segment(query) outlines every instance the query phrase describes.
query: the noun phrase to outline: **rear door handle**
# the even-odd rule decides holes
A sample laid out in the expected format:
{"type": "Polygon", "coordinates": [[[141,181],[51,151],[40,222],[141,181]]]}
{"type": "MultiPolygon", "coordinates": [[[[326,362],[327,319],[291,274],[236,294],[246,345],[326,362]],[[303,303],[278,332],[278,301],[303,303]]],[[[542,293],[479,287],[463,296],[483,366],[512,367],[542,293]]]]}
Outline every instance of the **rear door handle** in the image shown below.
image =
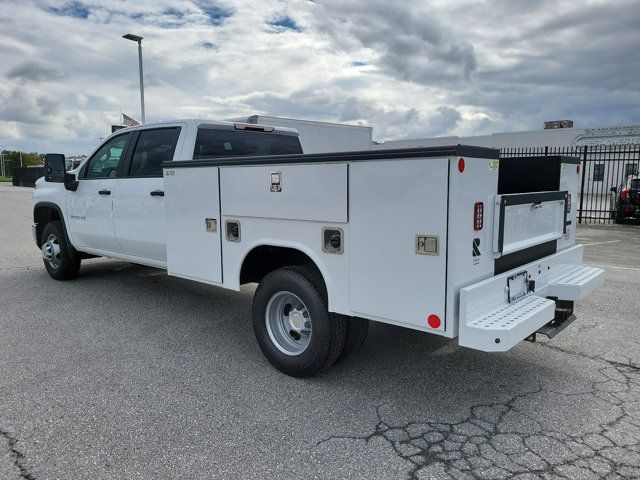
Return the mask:
{"type": "Polygon", "coordinates": [[[153,190],[155,191],[151,191],[150,194],[152,196],[164,196],[164,191],[160,190],[153,190]]]}
{"type": "Polygon", "coordinates": [[[101,195],[111,195],[111,191],[109,190],[104,189],[97,192],[101,195]]]}

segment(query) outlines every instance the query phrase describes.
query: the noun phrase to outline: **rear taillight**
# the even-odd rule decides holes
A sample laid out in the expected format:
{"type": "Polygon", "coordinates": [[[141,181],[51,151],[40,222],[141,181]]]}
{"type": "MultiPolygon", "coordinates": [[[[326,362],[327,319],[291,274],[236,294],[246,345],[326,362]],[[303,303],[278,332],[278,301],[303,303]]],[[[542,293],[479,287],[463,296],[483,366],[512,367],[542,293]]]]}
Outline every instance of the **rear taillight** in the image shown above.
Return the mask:
{"type": "Polygon", "coordinates": [[[630,190],[627,188],[626,188],[622,190],[620,194],[621,198],[625,199],[629,199],[630,197],[630,190]]]}
{"type": "Polygon", "coordinates": [[[566,204],[566,212],[567,214],[570,213],[571,209],[571,194],[569,193],[567,197],[566,204]]]}
{"type": "Polygon", "coordinates": [[[483,202],[476,202],[474,206],[474,230],[477,231],[481,230],[483,227],[484,206],[483,202]]]}

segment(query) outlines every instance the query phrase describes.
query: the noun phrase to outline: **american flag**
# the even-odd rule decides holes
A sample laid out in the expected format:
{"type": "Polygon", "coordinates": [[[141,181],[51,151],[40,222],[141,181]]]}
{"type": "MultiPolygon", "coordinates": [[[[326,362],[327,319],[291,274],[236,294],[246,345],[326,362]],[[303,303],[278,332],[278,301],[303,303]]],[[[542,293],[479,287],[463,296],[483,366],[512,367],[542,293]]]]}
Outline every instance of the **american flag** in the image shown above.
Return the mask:
{"type": "Polygon", "coordinates": [[[133,126],[140,125],[140,122],[139,122],[133,118],[123,113],[122,114],[122,125],[129,126],[133,126]]]}

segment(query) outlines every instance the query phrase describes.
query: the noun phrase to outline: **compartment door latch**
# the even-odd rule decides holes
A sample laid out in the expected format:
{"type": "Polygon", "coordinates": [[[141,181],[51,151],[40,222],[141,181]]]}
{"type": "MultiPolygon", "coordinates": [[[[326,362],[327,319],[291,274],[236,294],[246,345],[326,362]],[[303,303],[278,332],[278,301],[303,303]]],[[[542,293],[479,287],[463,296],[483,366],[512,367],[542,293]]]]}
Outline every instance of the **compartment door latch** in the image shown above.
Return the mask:
{"type": "Polygon", "coordinates": [[[439,240],[438,236],[431,235],[417,234],[416,239],[415,250],[417,254],[428,255],[439,255],[439,240]]]}

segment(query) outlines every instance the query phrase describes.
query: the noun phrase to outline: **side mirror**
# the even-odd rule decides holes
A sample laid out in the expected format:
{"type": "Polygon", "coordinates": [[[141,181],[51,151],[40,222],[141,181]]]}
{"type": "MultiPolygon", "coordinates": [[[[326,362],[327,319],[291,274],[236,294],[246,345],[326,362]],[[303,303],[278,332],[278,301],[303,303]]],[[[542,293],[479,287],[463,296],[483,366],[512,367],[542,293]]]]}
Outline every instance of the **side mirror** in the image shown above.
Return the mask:
{"type": "Polygon", "coordinates": [[[52,182],[63,183],[65,178],[66,164],[64,154],[46,154],[44,158],[44,176],[46,182],[52,182]]]}
{"type": "Polygon", "coordinates": [[[79,183],[79,182],[76,178],[75,174],[66,172],[64,176],[64,185],[66,190],[72,191],[76,191],[78,187],[79,183]]]}
{"type": "Polygon", "coordinates": [[[616,193],[617,191],[617,187],[611,187],[610,190],[612,193],[616,193]]]}

